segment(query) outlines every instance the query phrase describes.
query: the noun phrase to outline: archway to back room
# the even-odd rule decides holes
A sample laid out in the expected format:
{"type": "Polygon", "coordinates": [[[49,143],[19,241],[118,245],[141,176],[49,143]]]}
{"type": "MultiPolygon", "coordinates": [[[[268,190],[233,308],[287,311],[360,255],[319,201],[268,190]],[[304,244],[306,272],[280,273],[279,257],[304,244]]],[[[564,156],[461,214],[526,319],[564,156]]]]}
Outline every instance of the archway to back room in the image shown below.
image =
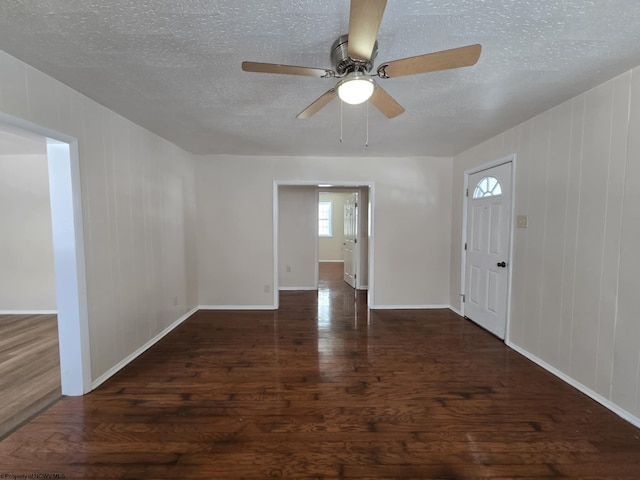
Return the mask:
{"type": "MultiPolygon", "coordinates": [[[[89,391],[91,386],[86,288],[80,188],[79,165],[76,140],[66,136],[15,117],[0,113],[0,129],[6,136],[20,137],[40,146],[44,159],[39,168],[44,169],[39,174],[47,176],[49,190],[50,228],[49,246],[54,266],[54,274],[41,276],[39,282],[53,282],[55,286],[49,285],[48,295],[41,289],[38,294],[54,308],[43,308],[44,303],[36,304],[30,309],[27,305],[33,298],[27,299],[27,303],[16,304],[17,308],[8,308],[0,305],[0,310],[19,312],[21,310],[36,312],[40,310],[52,310],[57,313],[57,326],[59,342],[60,375],[61,391],[63,395],[81,395],[89,391]],[[51,298],[51,289],[55,292],[51,298]]],[[[28,172],[22,171],[23,183],[30,183],[28,172]]]]}
{"type": "Polygon", "coordinates": [[[2,226],[0,238],[0,386],[4,394],[0,406],[0,438],[35,413],[61,397],[61,387],[56,310],[55,283],[47,159],[45,138],[18,130],[5,128],[0,130],[0,222],[2,226]]]}
{"type": "MultiPolygon", "coordinates": [[[[279,304],[278,290],[314,290],[318,288],[319,248],[319,191],[350,192],[359,192],[363,201],[360,208],[363,230],[361,234],[364,246],[359,253],[360,267],[363,274],[357,289],[363,288],[368,291],[367,302],[370,307],[374,304],[373,236],[374,186],[373,182],[323,181],[299,182],[275,181],[274,186],[274,254],[274,304],[277,309],[279,304]]],[[[341,221],[343,214],[340,210],[339,215],[341,221]]]]}

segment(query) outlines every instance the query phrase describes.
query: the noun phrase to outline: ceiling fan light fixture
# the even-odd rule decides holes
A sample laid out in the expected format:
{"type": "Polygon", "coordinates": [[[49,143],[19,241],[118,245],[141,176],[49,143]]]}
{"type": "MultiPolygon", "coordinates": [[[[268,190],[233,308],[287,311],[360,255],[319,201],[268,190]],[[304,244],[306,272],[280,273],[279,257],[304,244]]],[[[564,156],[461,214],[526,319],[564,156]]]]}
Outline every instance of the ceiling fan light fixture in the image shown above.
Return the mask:
{"type": "Polygon", "coordinates": [[[348,77],[339,83],[337,87],[338,96],[343,102],[354,105],[360,104],[368,100],[374,92],[376,85],[373,79],[364,77],[358,75],[354,75],[348,77]]]}

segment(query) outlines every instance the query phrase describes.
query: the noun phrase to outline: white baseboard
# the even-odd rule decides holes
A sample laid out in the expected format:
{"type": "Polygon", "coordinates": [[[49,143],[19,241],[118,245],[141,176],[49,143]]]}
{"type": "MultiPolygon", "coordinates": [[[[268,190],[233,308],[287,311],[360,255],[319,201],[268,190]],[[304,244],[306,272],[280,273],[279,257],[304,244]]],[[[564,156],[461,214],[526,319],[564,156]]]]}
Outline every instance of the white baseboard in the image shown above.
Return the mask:
{"type": "MultiPolygon", "coordinates": [[[[281,291],[312,291],[317,290],[320,288],[316,287],[279,287],[278,290],[281,291]]],[[[361,291],[366,291],[368,290],[368,286],[364,285],[366,286],[359,286],[357,289],[358,291],[363,290],[361,291]]]]}
{"type": "Polygon", "coordinates": [[[273,305],[199,305],[196,310],[274,310],[277,308],[273,305]]]}
{"type": "Polygon", "coordinates": [[[319,260],[319,263],[344,263],[344,260],[319,260]]]}
{"type": "Polygon", "coordinates": [[[640,428],[640,418],[637,417],[591,389],[537,357],[526,350],[518,346],[507,340],[506,345],[546,370],[575,388],[599,403],[633,425],[640,428]]]}
{"type": "Polygon", "coordinates": [[[448,308],[458,315],[461,316],[463,316],[461,311],[458,309],[450,305],[448,308]]]}
{"type": "Polygon", "coordinates": [[[398,310],[407,309],[448,309],[451,307],[448,305],[374,305],[371,309],[381,309],[379,310],[388,309],[398,310]]]}
{"type": "Polygon", "coordinates": [[[93,390],[103,383],[155,344],[174,329],[199,310],[196,307],[185,314],[171,324],[162,331],[124,359],[93,381],[90,389],[93,390]]]}
{"type": "Polygon", "coordinates": [[[57,310],[0,310],[0,315],[46,315],[57,314],[57,310]]]}

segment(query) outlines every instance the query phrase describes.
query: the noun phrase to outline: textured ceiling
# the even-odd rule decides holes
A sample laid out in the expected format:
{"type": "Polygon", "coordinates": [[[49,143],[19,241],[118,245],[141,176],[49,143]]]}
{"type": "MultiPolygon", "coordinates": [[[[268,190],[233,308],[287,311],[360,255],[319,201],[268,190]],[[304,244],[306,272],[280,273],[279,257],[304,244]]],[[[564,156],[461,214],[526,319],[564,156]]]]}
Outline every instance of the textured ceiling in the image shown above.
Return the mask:
{"type": "Polygon", "coordinates": [[[289,155],[453,155],[633,67],[640,65],[640,0],[458,0],[388,1],[378,38],[378,63],[480,42],[484,47],[479,62],[473,67],[378,81],[407,111],[390,121],[370,105],[368,109],[369,148],[365,147],[368,106],[343,106],[343,143],[340,142],[341,104],[336,100],[308,120],[297,120],[294,116],[332,86],[336,80],[241,72],[242,60],[332,68],[328,52],[333,41],[348,30],[349,0],[263,0],[249,3],[228,0],[7,0],[0,2],[0,48],[65,83],[111,109],[193,153],[289,155]]]}

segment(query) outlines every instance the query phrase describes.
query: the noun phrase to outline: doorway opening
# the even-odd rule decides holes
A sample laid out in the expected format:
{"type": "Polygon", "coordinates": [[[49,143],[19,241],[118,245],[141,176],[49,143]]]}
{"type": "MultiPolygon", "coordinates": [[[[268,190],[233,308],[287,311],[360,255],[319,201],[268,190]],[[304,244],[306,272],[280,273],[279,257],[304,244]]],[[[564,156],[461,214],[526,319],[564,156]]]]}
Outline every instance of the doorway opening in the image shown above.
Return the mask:
{"type": "Polygon", "coordinates": [[[57,401],[61,395],[61,387],[56,308],[53,251],[46,144],[44,137],[29,134],[18,129],[0,128],[0,220],[2,227],[0,243],[0,380],[3,396],[0,406],[0,438],[9,433],[37,412],[57,401]]]}
{"type": "Polygon", "coordinates": [[[51,218],[51,228],[53,244],[53,258],[55,269],[55,309],[57,313],[57,326],[59,342],[60,376],[62,395],[81,395],[91,390],[91,376],[89,346],[89,339],[82,217],[79,161],[77,145],[77,139],[0,112],[0,130],[20,132],[29,138],[39,138],[46,144],[46,150],[51,218]]]}
{"type": "MultiPolygon", "coordinates": [[[[374,182],[281,182],[275,181],[274,189],[274,309],[279,307],[279,291],[284,290],[317,290],[319,286],[319,272],[321,263],[339,263],[345,280],[348,274],[354,280],[348,283],[357,290],[368,290],[368,306],[374,305],[373,234],[374,182]],[[352,268],[344,270],[346,244],[349,240],[344,235],[345,210],[348,203],[343,198],[353,198],[355,193],[358,199],[359,230],[351,232],[350,264],[352,268]],[[322,214],[319,207],[321,201],[332,203],[331,219],[334,227],[324,226],[325,237],[321,237],[322,214]],[[356,237],[358,249],[353,249],[356,237]]],[[[347,213],[355,207],[353,203],[347,213]]]]}

